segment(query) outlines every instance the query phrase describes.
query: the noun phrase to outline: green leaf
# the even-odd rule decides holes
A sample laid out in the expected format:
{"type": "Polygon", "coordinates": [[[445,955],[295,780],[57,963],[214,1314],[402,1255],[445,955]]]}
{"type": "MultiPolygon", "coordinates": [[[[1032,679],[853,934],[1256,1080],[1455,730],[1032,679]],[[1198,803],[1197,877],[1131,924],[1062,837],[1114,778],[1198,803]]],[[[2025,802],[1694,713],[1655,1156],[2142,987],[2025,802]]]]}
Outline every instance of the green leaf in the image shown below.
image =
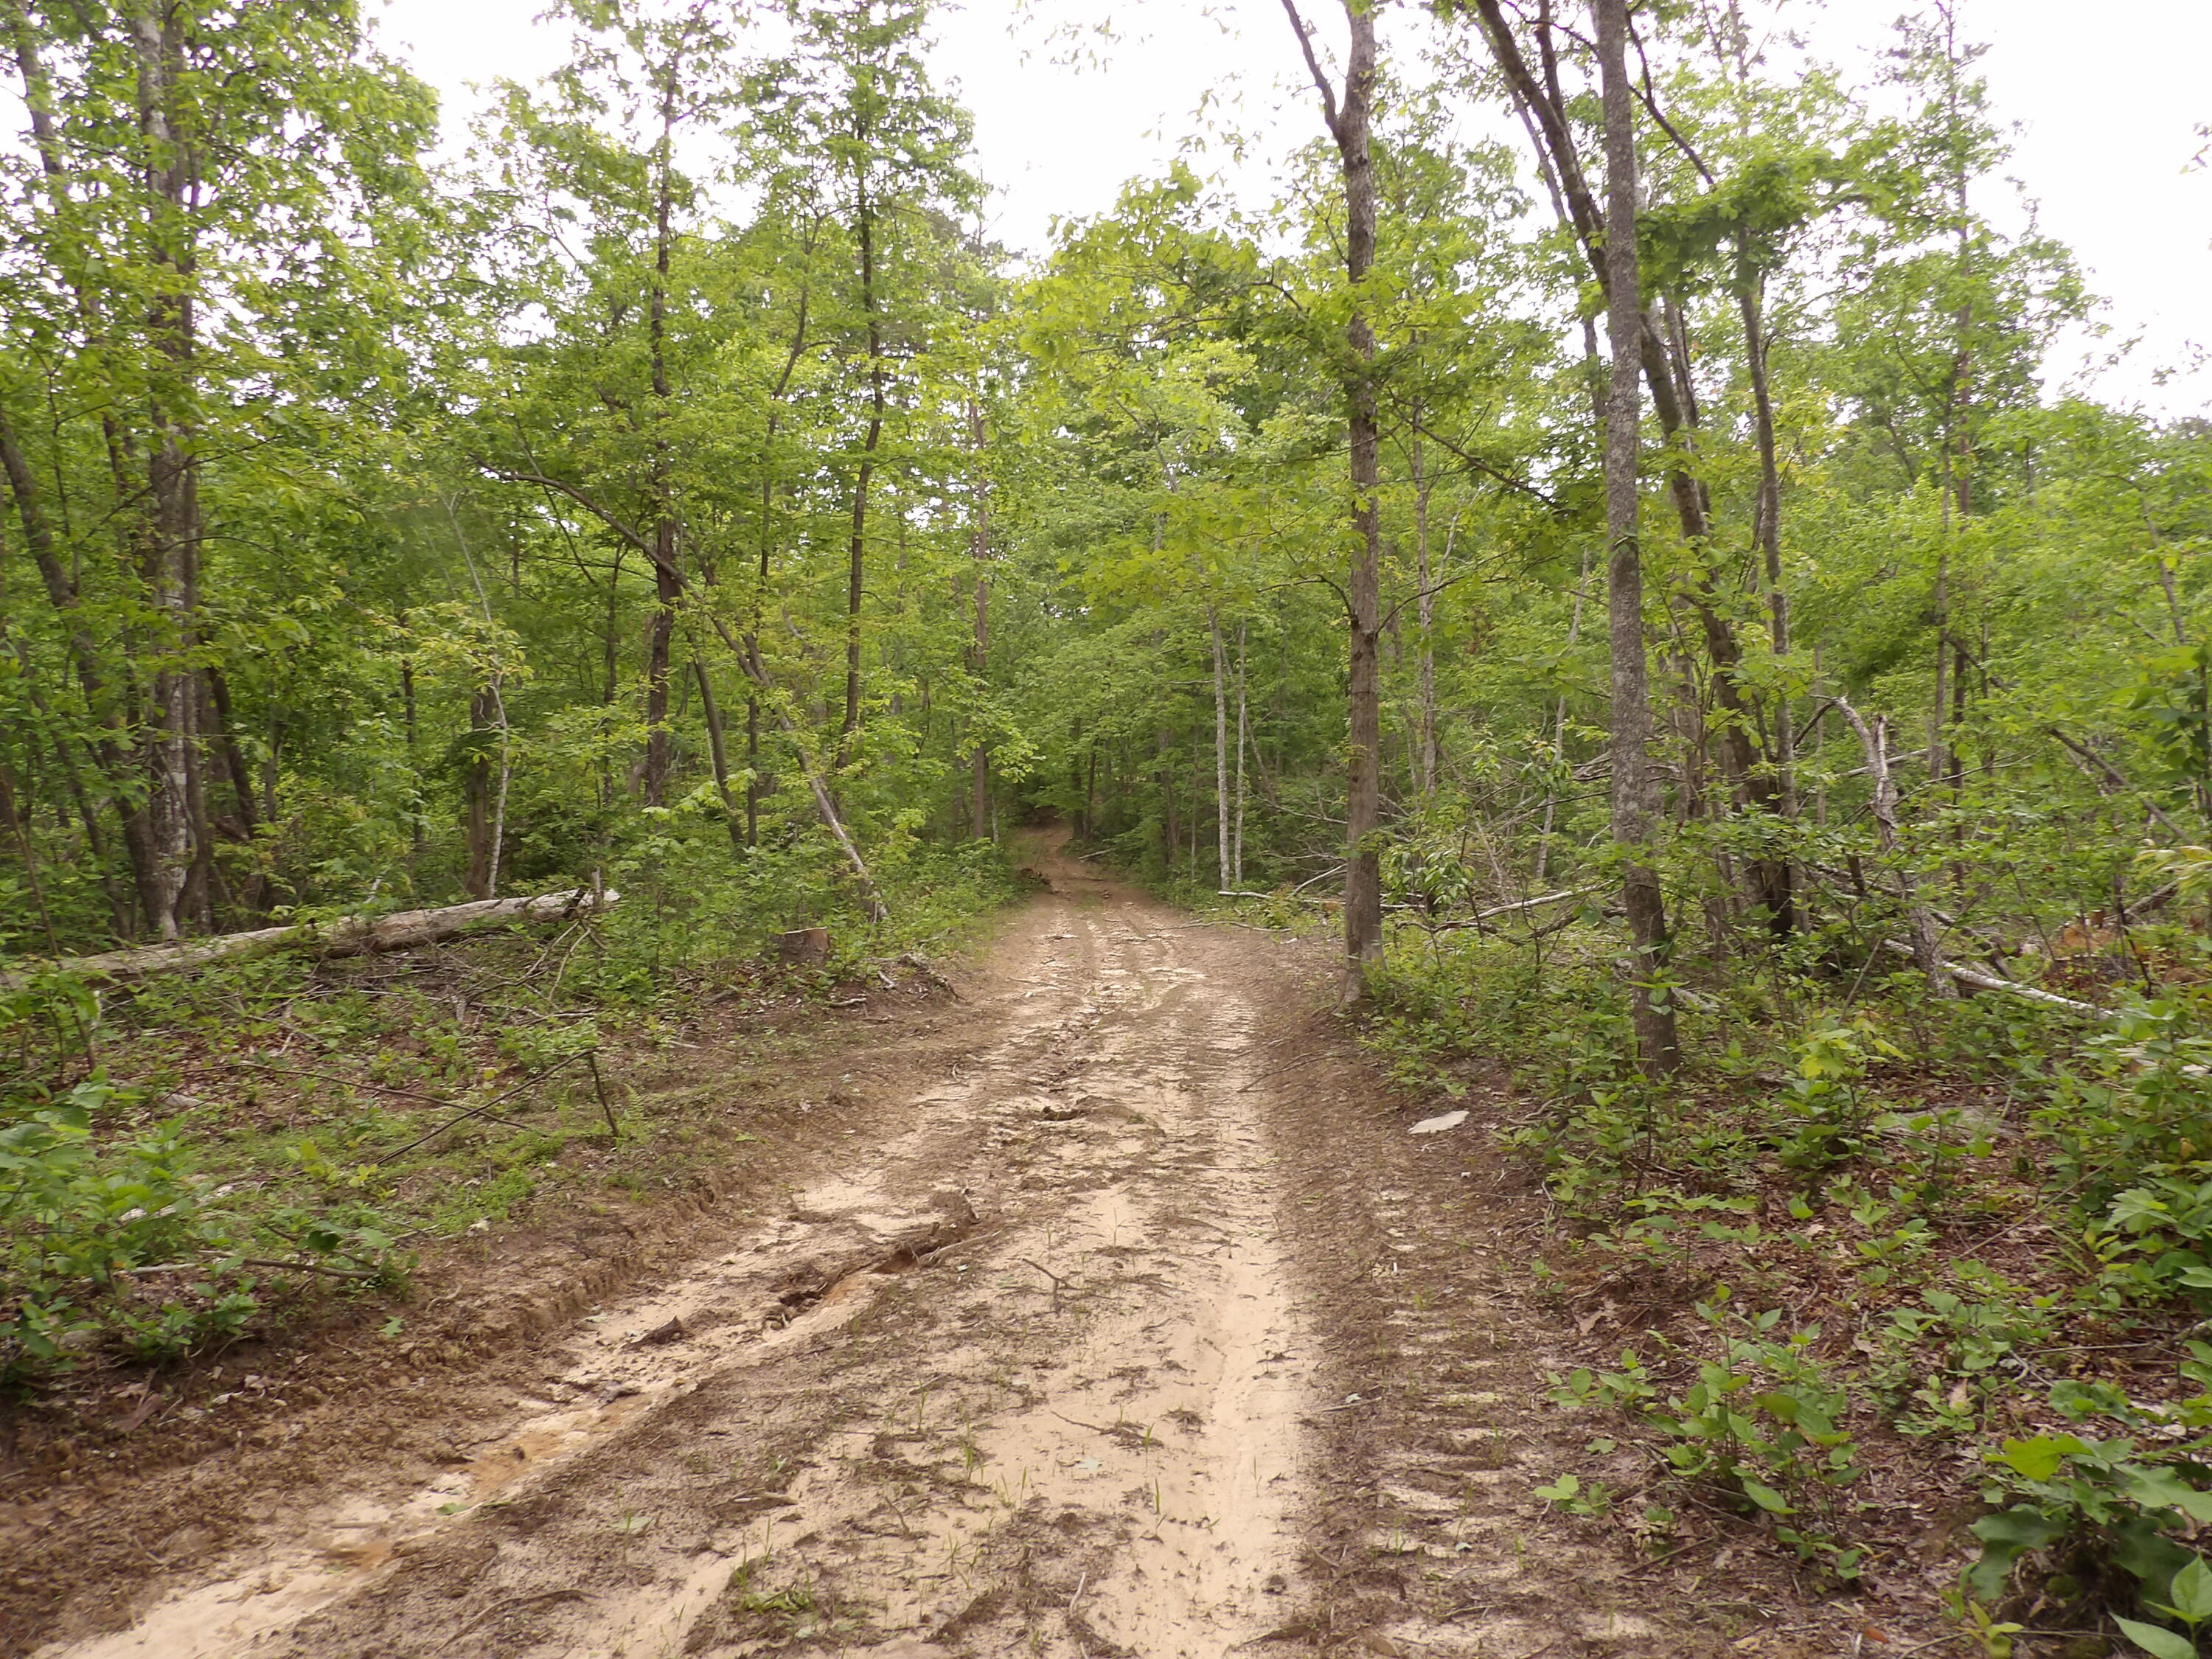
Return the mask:
{"type": "Polygon", "coordinates": [[[2173,1608],[2193,1627],[2212,1618],[2212,1569],[2209,1569],[2201,1556],[2193,1559],[2174,1577],[2172,1589],[2173,1608]]]}
{"type": "Polygon", "coordinates": [[[2179,1509],[2196,1521],[2212,1521],[2212,1495],[2191,1486],[2170,1468],[2129,1467],[2125,1469],[2127,1495],[2138,1504],[2154,1509],[2179,1509]]]}
{"type": "Polygon", "coordinates": [[[2065,1455],[2081,1449],[2081,1443],[2073,1436],[2039,1436],[2028,1440],[2007,1439],[1996,1457],[2030,1480],[2048,1481],[2056,1474],[2065,1455]]]}
{"type": "Polygon", "coordinates": [[[2158,1659],[2199,1659],[2195,1640],[2159,1626],[2124,1618],[2117,1618],[2116,1621],[2125,1636],[2137,1646],[2158,1659]]]}
{"type": "Polygon", "coordinates": [[[2022,1554],[2063,1537],[2069,1529],[2067,1523],[2051,1520],[2031,1507],[2021,1506],[1978,1519],[1970,1528],[1984,1544],[1983,1554],[1965,1573],[1967,1586],[1978,1600],[1994,1602],[2002,1595],[2014,1566],[2022,1554]]]}
{"type": "Polygon", "coordinates": [[[1741,1478],[1741,1485],[1747,1496],[1765,1510],[1776,1515],[1790,1515],[1796,1512],[1782,1494],[1768,1486],[1747,1476],[1741,1478]]]}
{"type": "Polygon", "coordinates": [[[1757,1396],[1756,1402],[1760,1407],[1779,1421],[1793,1425],[1798,1422],[1801,1411],[1800,1402],[1794,1396],[1778,1392],[1768,1392],[1757,1396]]]}
{"type": "Polygon", "coordinates": [[[1577,1476],[1571,1473],[1561,1475],[1553,1485],[1534,1488],[1534,1495],[1551,1503],[1565,1503],[1576,1498],[1580,1492],[1581,1484],[1577,1476]]]}

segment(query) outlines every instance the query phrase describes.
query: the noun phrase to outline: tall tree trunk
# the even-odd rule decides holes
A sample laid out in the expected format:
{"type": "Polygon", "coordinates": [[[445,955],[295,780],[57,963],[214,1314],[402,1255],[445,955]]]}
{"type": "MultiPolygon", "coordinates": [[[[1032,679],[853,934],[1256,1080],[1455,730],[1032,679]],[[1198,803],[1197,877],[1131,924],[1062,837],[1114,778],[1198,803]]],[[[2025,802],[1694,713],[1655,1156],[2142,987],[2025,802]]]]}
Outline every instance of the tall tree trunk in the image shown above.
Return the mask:
{"type": "Polygon", "coordinates": [[[1963,295],[1954,318],[1954,360],[1943,442],[1943,469],[1947,485],[1934,604],[1936,632],[1935,684],[1928,757],[1931,781],[1950,782],[1955,793],[1961,769],[1947,724],[1962,714],[1966,654],[1958,646],[1951,589],[1950,548],[1954,534],[1964,529],[1972,507],[1972,301],[1966,283],[1972,273],[1972,251],[1966,151],[1960,137],[1960,82],[1955,7],[1939,3],[1937,9],[1944,30],[1946,70],[1944,91],[1948,139],[1951,150],[1956,273],[1963,295]]]}
{"type": "Polygon", "coordinates": [[[1232,843],[1231,887],[1240,890],[1243,884],[1243,854],[1246,804],[1246,750],[1249,739],[1247,684],[1246,623],[1240,620],[1237,646],[1237,755],[1235,781],[1235,826],[1232,843]]]}
{"type": "Polygon", "coordinates": [[[709,755],[718,793],[721,799],[726,823],[733,845],[741,851],[745,844],[742,818],[737,806],[730,782],[725,724],[709,672],[703,657],[695,653],[692,659],[695,677],[700,693],[702,715],[708,738],[709,755]]]}
{"type": "MultiPolygon", "coordinates": [[[[1469,0],[1517,108],[1538,144],[1538,161],[1610,307],[1611,262],[1604,230],[1613,203],[1601,213],[1576,149],[1571,123],[1556,71],[1550,0],[1541,0],[1533,26],[1543,69],[1541,78],[1529,65],[1505,19],[1499,0],[1469,0]]],[[[1711,512],[1705,492],[1691,465],[1698,437],[1692,384],[1678,316],[1665,321],[1644,315],[1634,345],[1670,455],[1667,482],[1683,537],[1702,556],[1710,540],[1711,512]]],[[[1698,579],[1691,594],[1714,670],[1712,696],[1721,709],[1718,758],[1739,803],[1771,811],[1775,781],[1758,767],[1752,741],[1753,717],[1742,692],[1740,647],[1711,571],[1701,559],[1698,579]]],[[[1790,912],[1787,860],[1759,859],[1751,866],[1753,896],[1774,917],[1790,912]]]]}
{"type": "Polygon", "coordinates": [[[162,939],[173,939],[187,927],[207,926],[206,823],[200,781],[197,687],[191,658],[197,643],[198,570],[200,529],[192,440],[195,318],[191,289],[196,268],[191,224],[195,167],[186,135],[176,131],[172,106],[183,65],[182,17],[173,10],[148,3],[134,14],[151,293],[146,321],[152,352],[149,414],[153,436],[146,477],[150,512],[143,551],[143,574],[161,632],[146,741],[158,910],[155,921],[162,939]]]}
{"type": "Polygon", "coordinates": [[[1414,485],[1414,502],[1417,589],[1419,722],[1415,760],[1416,782],[1424,799],[1435,793],[1439,769],[1438,719],[1435,672],[1434,640],[1436,596],[1431,556],[1430,505],[1435,481],[1425,469],[1423,446],[1417,434],[1410,441],[1408,459],[1414,485]]]}
{"type": "Polygon", "coordinates": [[[662,79],[661,130],[655,154],[654,277],[648,301],[649,363],[654,414],[651,455],[651,485],[654,506],[655,609],[648,625],[647,658],[647,742],[642,794],[647,806],[663,806],[672,763],[668,708],[671,654],[677,600],[679,596],[678,531],[672,491],[672,458],[665,425],[671,412],[671,389],[666,364],[666,305],[671,271],[673,174],[672,149],[680,58],[672,48],[662,79]]]}
{"type": "Polygon", "coordinates": [[[744,825],[744,846],[749,849],[757,847],[759,808],[762,797],[760,777],[760,704],[757,691],[749,692],[746,706],[746,762],[748,773],[744,825]]]}
{"type": "Polygon", "coordinates": [[[1641,349],[1646,325],[1640,304],[1633,96],[1626,64],[1626,0],[1593,0],[1605,131],[1608,340],[1612,356],[1605,448],[1612,690],[1612,814],[1613,838],[1623,853],[1624,902],[1635,951],[1633,1009],[1640,1063],[1652,1074],[1669,1073],[1680,1061],[1672,1000],[1652,996],[1648,982],[1665,965],[1668,940],[1662,893],[1649,857],[1657,808],[1656,784],[1649,763],[1648,668],[1643,629],[1638,509],[1641,349]]]}
{"type": "MultiPolygon", "coordinates": [[[[783,401],[808,342],[811,290],[803,280],[798,294],[793,333],[781,373],[771,395],[763,432],[760,467],[760,507],[757,577],[742,647],[750,661],[758,664],[761,621],[769,583],[774,533],[775,486],[777,476],[775,443],[780,430],[783,401]]],[[[773,789],[762,773],[760,684],[749,676],[746,723],[748,779],[746,791],[744,843],[748,849],[757,847],[760,805],[773,789]]]]}
{"type": "Polygon", "coordinates": [[[410,875],[417,873],[412,867],[419,864],[425,841],[425,825],[422,805],[422,780],[417,696],[412,658],[402,659],[401,674],[405,740],[415,802],[410,815],[410,875]]]}
{"type": "Polygon", "coordinates": [[[488,685],[474,691],[470,704],[471,744],[463,783],[467,860],[463,887],[472,899],[490,897],[494,858],[494,775],[487,739],[493,728],[495,714],[492,692],[488,685]]]}
{"type": "MultiPolygon", "coordinates": [[[[211,735],[222,756],[237,816],[237,837],[250,848],[255,846],[258,816],[251,771],[237,738],[228,679],[220,668],[210,664],[204,673],[212,714],[211,735]]],[[[258,916],[266,905],[265,878],[256,860],[252,873],[242,890],[234,892],[233,898],[258,916]]]]}
{"type": "Polygon", "coordinates": [[[1376,252],[1377,205],[1370,141],[1372,102],[1378,69],[1374,0],[1344,0],[1350,40],[1340,99],[1322,67],[1294,0],[1282,0],[1323,105],[1324,117],[1339,152],[1346,201],[1345,270],[1352,302],[1346,335],[1351,358],[1344,387],[1348,429],[1354,550],[1346,592],[1349,630],[1348,758],[1345,902],[1346,1000],[1365,998],[1365,967],[1382,952],[1380,839],[1381,690],[1379,669],[1380,422],[1374,368],[1376,344],[1364,288],[1376,252]]]}
{"type": "Polygon", "coordinates": [[[1174,781],[1170,732],[1164,726],[1157,729],[1158,770],[1162,791],[1163,810],[1162,850],[1165,868],[1172,873],[1175,854],[1180,846],[1181,831],[1174,781]]]}
{"type": "Polygon", "coordinates": [[[838,755],[840,767],[845,763],[860,720],[861,649],[866,524],[871,486],[886,406],[882,323],[876,289],[875,213],[863,179],[859,191],[856,228],[867,350],[870,413],[853,495],[848,581],[845,694],[838,755]]]}
{"type": "MultiPolygon", "coordinates": [[[[970,442],[978,471],[974,492],[970,553],[974,567],[973,599],[974,602],[971,668],[980,685],[988,682],[989,633],[988,627],[990,537],[988,484],[981,471],[985,428],[981,404],[971,401],[969,409],[970,442]]],[[[976,840],[991,839],[989,761],[988,742],[979,735],[970,755],[971,837],[976,840]]]]}
{"type": "MultiPolygon", "coordinates": [[[[1747,255],[1740,275],[1739,300],[1752,392],[1760,472],[1755,517],[1755,538],[1760,556],[1769,606],[1771,648],[1777,659],[1786,658],[1790,651],[1790,605],[1781,565],[1781,504],[1778,452],[1762,304],[1763,276],[1751,266],[1747,255]]],[[[1777,801],[1783,818],[1793,823],[1798,817],[1792,708],[1786,684],[1778,684],[1772,711],[1772,743],[1777,801]]],[[[1770,892],[1770,925],[1778,936],[1795,931],[1794,874],[1787,860],[1779,860],[1779,893],[1770,892]]]]}
{"type": "Polygon", "coordinates": [[[1231,890],[1235,885],[1232,858],[1233,811],[1230,793],[1230,767],[1228,750],[1227,680],[1226,653],[1218,614],[1212,606],[1207,607],[1213,672],[1215,778],[1217,813],[1218,889],[1231,890]]]}
{"type": "MultiPolygon", "coordinates": [[[[3,409],[0,409],[0,472],[4,472],[30,553],[52,605],[66,627],[70,659],[84,699],[101,732],[91,745],[122,831],[139,914],[158,933],[165,896],[147,811],[134,802],[133,780],[138,769],[125,744],[123,714],[94,636],[82,620],[77,583],[59,555],[36,477],[3,409]]],[[[88,817],[88,827],[97,846],[97,832],[88,817]]]]}

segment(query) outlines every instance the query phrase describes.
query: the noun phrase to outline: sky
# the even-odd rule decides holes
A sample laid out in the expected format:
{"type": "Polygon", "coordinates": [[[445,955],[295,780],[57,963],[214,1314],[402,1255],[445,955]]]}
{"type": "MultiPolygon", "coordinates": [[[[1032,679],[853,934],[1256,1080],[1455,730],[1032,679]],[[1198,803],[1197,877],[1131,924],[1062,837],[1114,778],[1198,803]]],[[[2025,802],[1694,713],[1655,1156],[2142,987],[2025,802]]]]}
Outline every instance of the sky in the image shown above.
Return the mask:
{"type": "MultiPolygon", "coordinates": [[[[2140,0],[2131,8],[2085,8],[2079,0],[1959,0],[1963,38],[1990,44],[1982,64],[1998,119],[2016,125],[2009,175],[2021,181],[2041,228],[2071,246],[2105,304],[2100,338],[2077,331],[2059,341],[2045,366],[2049,380],[2166,416],[2212,413],[2212,364],[2197,362],[2212,346],[2212,170],[2190,167],[2212,119],[2212,7],[2199,0],[2140,0]]],[[[1278,0],[1127,0],[1109,9],[1091,0],[972,0],[939,15],[933,67],[976,117],[977,171],[994,186],[990,231],[1010,247],[1035,252],[1048,246],[1052,219],[1106,210],[1127,178],[1158,172],[1200,128],[1240,130],[1255,142],[1242,165],[1218,145],[1190,159],[1201,173],[1219,172],[1237,191],[1261,195],[1271,185],[1266,159],[1319,134],[1319,115],[1278,0]],[[1116,38],[1070,33],[1110,11],[1116,38]]],[[[532,80],[560,60],[566,33],[533,21],[544,0],[385,0],[384,39],[444,94],[449,131],[461,129],[477,102],[469,86],[497,76],[532,80]]],[[[1906,0],[1795,0],[1782,15],[1819,56],[1863,84],[1906,0]]],[[[1384,15],[1384,47],[1409,46],[1416,7],[1395,7],[1384,15]]],[[[1341,34],[1341,13],[1329,0],[1311,0],[1303,8],[1326,40],[1341,34]]],[[[2024,227],[2027,211],[1992,188],[1984,208],[2008,230],[2024,227]]],[[[1485,131],[1495,117],[1470,112],[1485,131]]]]}

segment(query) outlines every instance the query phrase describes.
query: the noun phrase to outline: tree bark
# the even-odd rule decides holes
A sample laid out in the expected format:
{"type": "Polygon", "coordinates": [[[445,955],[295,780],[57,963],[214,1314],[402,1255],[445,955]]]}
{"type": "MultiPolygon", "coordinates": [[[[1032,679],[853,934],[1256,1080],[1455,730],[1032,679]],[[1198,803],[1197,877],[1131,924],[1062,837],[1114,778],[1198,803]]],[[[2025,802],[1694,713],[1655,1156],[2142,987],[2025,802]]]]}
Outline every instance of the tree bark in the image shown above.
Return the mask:
{"type": "MultiPolygon", "coordinates": [[[[1573,231],[1601,291],[1610,298],[1611,262],[1604,237],[1611,200],[1601,212],[1579,160],[1553,52],[1549,0],[1541,6],[1534,25],[1543,70],[1540,79],[1519,47],[1498,0],[1455,0],[1474,11],[1501,73],[1539,148],[1537,155],[1565,222],[1573,231]]],[[[1710,541],[1711,512],[1705,489],[1690,465],[1696,449],[1697,418],[1686,349],[1678,327],[1644,315],[1634,347],[1668,452],[1668,485],[1683,538],[1701,555],[1710,541]]],[[[1741,691],[1741,651],[1710,569],[1702,567],[1692,596],[1715,672],[1711,692],[1722,712],[1717,756],[1738,802],[1770,811],[1774,805],[1774,781],[1759,770],[1751,739],[1753,718],[1741,691]]],[[[1786,860],[1759,859],[1751,865],[1753,896],[1774,918],[1792,914],[1786,860]]]]}
{"type": "Polygon", "coordinates": [[[1370,131],[1378,58],[1373,0],[1344,0],[1350,40],[1340,99],[1321,64],[1294,0],[1282,1],[1322,102],[1324,118],[1339,152],[1346,202],[1345,270],[1352,301],[1346,332],[1351,362],[1345,382],[1354,544],[1346,595],[1349,630],[1348,774],[1344,918],[1347,969],[1343,995],[1348,1004],[1365,1000],[1365,966],[1380,958],[1382,945],[1379,835],[1380,819],[1381,701],[1378,653],[1380,628],[1380,419],[1374,368],[1376,345],[1364,289],[1376,253],[1377,213],[1370,131]]]}
{"type": "MultiPolygon", "coordinates": [[[[1761,471],[1755,515],[1755,534],[1768,598],[1771,650],[1777,659],[1786,658],[1791,649],[1789,595],[1783,580],[1780,528],[1781,507],[1778,451],[1760,289],[1764,278],[1747,264],[1738,288],[1761,471]]],[[[1772,737],[1777,804],[1784,820],[1794,823],[1798,817],[1792,708],[1786,685],[1778,685],[1773,708],[1772,737]]],[[[1786,859],[1779,861],[1779,893],[1770,891],[1770,925],[1778,936],[1794,932],[1796,923],[1793,873],[1786,859]]]]}
{"type": "Polygon", "coordinates": [[[646,718],[647,731],[642,793],[647,806],[663,806],[672,760],[668,717],[668,690],[676,602],[679,595],[678,530],[672,493],[672,459],[665,426],[671,410],[671,389],[666,364],[666,306],[672,261],[672,161],[679,57],[672,47],[661,79],[661,131],[655,153],[654,274],[648,301],[649,366],[654,412],[651,455],[651,485],[655,514],[654,544],[655,608],[647,628],[646,718]]]}
{"type": "Polygon", "coordinates": [[[154,436],[147,462],[150,516],[143,535],[143,575],[161,630],[146,739],[158,931],[165,939],[207,921],[204,804],[200,790],[196,688],[190,659],[197,641],[198,568],[200,527],[191,426],[195,318],[191,289],[196,267],[191,222],[194,163],[186,136],[175,130],[172,108],[185,52],[178,14],[148,3],[133,14],[151,292],[145,320],[152,351],[149,415],[154,436]]]}
{"type": "Polygon", "coordinates": [[[1417,616],[1419,636],[1417,662],[1419,723],[1416,747],[1416,781],[1424,800],[1435,793],[1439,769],[1438,714],[1436,685],[1434,646],[1436,598],[1431,558],[1430,503],[1435,480],[1426,471],[1422,444],[1417,434],[1410,441],[1408,457],[1414,488],[1415,542],[1417,568],[1417,616]]]}
{"type": "Polygon", "coordinates": [[[1228,750],[1227,682],[1226,653],[1218,613],[1209,605],[1208,617],[1213,671],[1215,775],[1218,889],[1228,890],[1235,885],[1232,851],[1233,813],[1230,793],[1230,767],[1228,750]]]}
{"type": "Polygon", "coordinates": [[[1246,781],[1246,750],[1249,742],[1247,687],[1246,623],[1240,620],[1237,648],[1237,757],[1235,779],[1235,823],[1232,844],[1231,887],[1241,889],[1243,884],[1243,854],[1247,790],[1246,781]]]}
{"type": "MultiPolygon", "coordinates": [[[[346,918],[328,925],[315,924],[267,928],[186,942],[173,942],[64,960],[62,968],[89,978],[120,983],[295,945],[324,957],[346,957],[434,943],[480,928],[520,922],[550,921],[615,904],[621,896],[614,890],[580,889],[538,896],[472,902],[450,907],[397,913],[376,918],[346,918]]],[[[0,988],[12,981],[0,975],[0,988]]]]}
{"type": "Polygon", "coordinates": [[[881,317],[876,292],[875,216],[864,179],[860,182],[856,220],[862,307],[866,326],[871,409],[853,495],[848,563],[844,707],[838,752],[839,766],[844,764],[860,720],[861,651],[866,523],[869,495],[886,407],[881,317]]]}
{"type": "Polygon", "coordinates": [[[467,848],[467,865],[463,885],[473,899],[486,899],[492,894],[494,791],[492,767],[485,743],[495,717],[491,690],[487,686],[477,689],[471,698],[471,750],[464,776],[465,827],[467,848]]]}
{"type": "MultiPolygon", "coordinates": [[[[986,683],[988,668],[990,526],[988,485],[981,471],[985,428],[981,405],[971,401],[969,412],[971,447],[978,471],[974,493],[970,554],[974,566],[971,669],[980,687],[986,683]]],[[[988,740],[979,735],[970,753],[971,837],[978,841],[991,839],[989,755],[988,740]]]]}
{"type": "MultiPolygon", "coordinates": [[[[1900,850],[1897,789],[1887,753],[1887,718],[1878,715],[1871,726],[1848,701],[1838,696],[1833,700],[1859,738],[1874,784],[1872,811],[1881,850],[1893,856],[1900,850]]],[[[1955,986],[1941,959],[1934,918],[1914,894],[1912,878],[1899,866],[1895,873],[1906,898],[1911,955],[1936,998],[1948,1000],[1957,995],[1955,986]]]]}
{"type": "Polygon", "coordinates": [[[734,847],[741,850],[745,844],[743,821],[736,805],[730,782],[725,724],[709,671],[702,656],[693,654],[694,675],[700,691],[702,717],[708,732],[710,758],[718,793],[721,799],[726,823],[734,847]]]}
{"type": "Polygon", "coordinates": [[[1639,297],[1636,154],[1632,94],[1626,64],[1626,0],[1593,0],[1605,131],[1607,322],[1611,362],[1605,449],[1612,695],[1612,827],[1623,861],[1624,903],[1635,952],[1632,1000],[1639,1062],[1652,1075],[1665,1075],[1677,1067],[1680,1056],[1672,1000],[1653,994],[1650,983],[1664,967],[1669,944],[1660,878],[1649,860],[1658,802],[1649,761],[1648,667],[1643,628],[1638,508],[1641,355],[1645,324],[1639,297]]]}

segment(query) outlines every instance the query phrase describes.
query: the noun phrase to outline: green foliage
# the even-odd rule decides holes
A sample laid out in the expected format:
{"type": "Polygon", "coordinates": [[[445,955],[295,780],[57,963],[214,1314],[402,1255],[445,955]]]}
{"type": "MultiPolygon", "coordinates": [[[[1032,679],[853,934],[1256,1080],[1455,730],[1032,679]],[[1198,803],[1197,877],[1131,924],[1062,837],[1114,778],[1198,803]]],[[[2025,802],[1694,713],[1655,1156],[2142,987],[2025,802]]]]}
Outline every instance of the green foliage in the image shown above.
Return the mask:
{"type": "Polygon", "coordinates": [[[106,1146],[94,1145],[94,1120],[112,1109],[114,1091],[88,1081],[50,1104],[21,1111],[0,1133],[0,1380],[11,1382],[71,1366],[89,1344],[109,1340],[137,1359],[167,1359],[240,1330],[261,1306],[255,1290],[260,1275],[246,1265],[246,1253],[272,1240],[321,1261],[390,1270],[394,1241],[374,1228],[313,1222],[289,1238],[276,1230],[280,1216],[257,1225],[231,1205],[222,1187],[190,1170],[180,1126],[173,1124],[106,1146]]]}
{"type": "Polygon", "coordinates": [[[1994,1477],[1984,1495],[1996,1509],[1972,1526],[1983,1552],[1965,1576],[1967,1589],[1982,1601],[1997,1601],[2022,1559],[2039,1552],[2081,1580],[2122,1574],[2147,1608],[2185,1619],[2193,1630],[2203,1613],[2176,1611],[2193,1605],[2206,1570],[2179,1537],[2212,1517],[2212,1437],[2203,1431],[2212,1421],[2205,1395],[2176,1408],[2143,1405],[2110,1384],[2062,1382],[2052,1387],[2050,1405],[2061,1416],[2080,1425],[2106,1419],[2135,1432],[2101,1437],[2067,1431],[2008,1440],[1987,1457],[1994,1477]]]}
{"type": "Polygon", "coordinates": [[[1842,1424],[1850,1405],[1848,1394],[1811,1354],[1820,1331],[1814,1326],[1775,1340],[1780,1310],[1749,1316],[1738,1313],[1724,1285],[1695,1307],[1711,1344],[1711,1356],[1694,1356],[1696,1381],[1678,1395],[1666,1395],[1634,1351],[1625,1352],[1619,1372],[1577,1371],[1553,1380],[1553,1401],[1565,1406],[1598,1405],[1632,1410],[1659,1435],[1662,1452],[1676,1477],[1716,1487],[1746,1510],[1773,1517],[1777,1536],[1808,1560],[1818,1559],[1843,1578],[1856,1576],[1864,1552],[1829,1537],[1836,1493],[1858,1478],[1856,1446],[1842,1424]]]}
{"type": "Polygon", "coordinates": [[[2092,1244],[2106,1264],[2103,1285],[2126,1298],[2154,1301],[2179,1297],[2201,1307],[2212,1302],[2212,1181],[2158,1174],[2142,1184],[2121,1191],[2113,1200],[2102,1224],[2090,1235],[2092,1244]]]}

